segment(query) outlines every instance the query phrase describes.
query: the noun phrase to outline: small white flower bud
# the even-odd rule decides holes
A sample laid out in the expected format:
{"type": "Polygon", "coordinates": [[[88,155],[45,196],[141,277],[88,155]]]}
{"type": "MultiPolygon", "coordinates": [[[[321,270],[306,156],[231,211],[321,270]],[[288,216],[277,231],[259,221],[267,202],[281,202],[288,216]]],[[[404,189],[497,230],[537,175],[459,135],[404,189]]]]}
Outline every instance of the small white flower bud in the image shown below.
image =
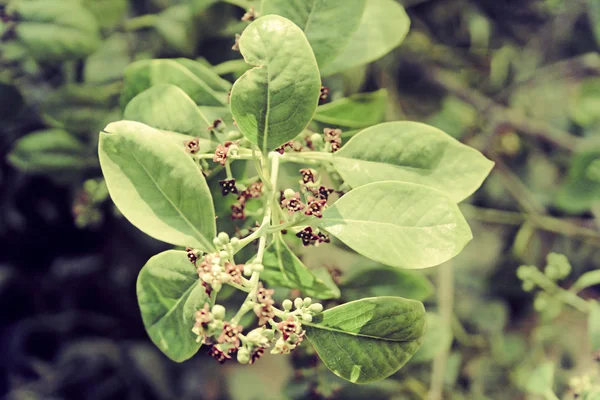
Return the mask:
{"type": "Polygon", "coordinates": [[[305,313],[303,314],[302,315],[302,321],[306,323],[308,323],[312,322],[312,318],[313,318],[311,314],[305,313]]]}
{"type": "Polygon", "coordinates": [[[308,309],[310,310],[309,311],[316,314],[317,313],[319,313],[323,311],[323,307],[322,304],[318,303],[317,303],[310,305],[308,309]]]}
{"type": "Polygon", "coordinates": [[[243,347],[239,349],[237,353],[237,359],[239,363],[243,364],[247,364],[250,360],[250,354],[248,349],[244,347],[243,347]]]}
{"type": "Polygon", "coordinates": [[[284,310],[288,311],[292,309],[293,305],[292,301],[288,299],[285,299],[282,303],[282,308],[283,306],[284,310]]]}
{"type": "Polygon", "coordinates": [[[213,259],[212,257],[212,264],[215,265],[220,265],[221,261],[222,260],[218,257],[214,257],[213,259]]]}
{"type": "Polygon", "coordinates": [[[305,307],[309,307],[312,303],[312,299],[310,297],[306,297],[305,299],[304,297],[303,303],[305,307]]]}
{"type": "Polygon", "coordinates": [[[261,264],[252,264],[252,269],[257,272],[259,272],[259,273],[264,271],[264,266],[261,264]]]}
{"type": "Polygon", "coordinates": [[[219,304],[215,305],[214,305],[211,311],[212,314],[215,319],[219,320],[223,320],[225,318],[226,308],[221,305],[217,305],[219,304]]]}
{"type": "Polygon", "coordinates": [[[294,305],[297,309],[301,309],[303,306],[303,300],[299,297],[294,300],[294,305]]]}
{"type": "Polygon", "coordinates": [[[252,264],[245,264],[243,268],[243,275],[248,277],[251,276],[253,271],[252,264]]]}
{"type": "Polygon", "coordinates": [[[233,237],[235,238],[231,238],[230,243],[234,248],[238,246],[240,241],[237,237],[233,237]]]}
{"type": "Polygon", "coordinates": [[[217,237],[219,240],[221,244],[225,244],[229,243],[230,237],[229,239],[229,235],[225,232],[220,232],[217,237]]]}
{"type": "Polygon", "coordinates": [[[226,251],[221,251],[219,252],[220,258],[227,259],[229,257],[229,253],[226,251]]]}
{"type": "Polygon", "coordinates": [[[284,190],[284,198],[288,199],[292,198],[295,194],[295,191],[293,189],[289,188],[284,190]]]}
{"type": "Polygon", "coordinates": [[[310,137],[310,140],[312,143],[317,145],[323,143],[323,137],[322,135],[317,133],[313,133],[310,137]]]}
{"type": "Polygon", "coordinates": [[[212,289],[216,291],[214,292],[219,292],[221,290],[222,286],[221,282],[215,281],[217,282],[212,282],[211,285],[212,289]]]}
{"type": "Polygon", "coordinates": [[[213,244],[218,247],[222,246],[221,245],[221,243],[218,237],[215,237],[213,240],[213,244]]]}
{"type": "Polygon", "coordinates": [[[222,272],[222,267],[219,265],[213,265],[211,270],[214,274],[218,274],[222,272]]]}

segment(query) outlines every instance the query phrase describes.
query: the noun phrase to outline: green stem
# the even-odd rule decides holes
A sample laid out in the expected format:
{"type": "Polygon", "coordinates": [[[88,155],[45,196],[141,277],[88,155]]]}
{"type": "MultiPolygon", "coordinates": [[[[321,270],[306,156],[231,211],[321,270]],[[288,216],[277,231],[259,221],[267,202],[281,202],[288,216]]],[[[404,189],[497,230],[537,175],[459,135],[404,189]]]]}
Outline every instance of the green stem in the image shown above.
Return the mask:
{"type": "Polygon", "coordinates": [[[534,283],[548,293],[553,295],[564,303],[567,304],[581,312],[587,314],[589,311],[589,306],[588,302],[573,293],[558,286],[555,282],[551,280],[539,270],[534,269],[529,277],[534,283]]]}
{"type": "Polygon", "coordinates": [[[147,14],[149,15],[144,15],[129,19],[129,20],[125,21],[124,26],[125,31],[135,31],[141,29],[149,28],[153,28],[158,18],[158,14],[147,14]]]}

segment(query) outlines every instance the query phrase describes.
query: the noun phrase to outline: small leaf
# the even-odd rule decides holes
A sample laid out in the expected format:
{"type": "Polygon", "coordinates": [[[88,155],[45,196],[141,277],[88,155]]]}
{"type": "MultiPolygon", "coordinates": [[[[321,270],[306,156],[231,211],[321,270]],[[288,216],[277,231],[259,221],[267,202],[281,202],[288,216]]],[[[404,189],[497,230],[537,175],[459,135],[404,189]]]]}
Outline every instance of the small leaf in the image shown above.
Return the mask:
{"type": "Polygon", "coordinates": [[[427,312],[426,321],[427,330],[424,336],[423,343],[412,359],[413,362],[427,362],[434,359],[436,355],[445,350],[450,348],[452,342],[453,336],[450,326],[445,325],[439,314],[427,312]]]}
{"type": "Polygon", "coordinates": [[[129,102],[124,112],[124,119],[143,123],[157,129],[165,130],[175,132],[206,139],[210,139],[209,121],[202,113],[191,98],[182,90],[175,85],[167,84],[159,84],[148,89],[139,94],[129,102]]]}
{"type": "Polygon", "coordinates": [[[130,100],[143,91],[157,84],[172,84],[182,89],[197,105],[214,106],[222,106],[226,105],[227,93],[220,93],[214,90],[206,83],[201,80],[192,72],[183,65],[175,60],[161,59],[143,60],[137,61],[128,66],[125,71],[125,82],[121,98],[121,105],[123,110],[130,100]]]}
{"type": "Polygon", "coordinates": [[[204,288],[200,283],[194,267],[188,260],[185,252],[169,250],[161,253],[149,259],[140,272],[137,282],[137,297],[144,325],[148,334],[155,345],[173,361],[182,362],[193,356],[202,345],[196,342],[197,337],[192,331],[195,322],[194,313],[209,301],[204,288]]]}
{"type": "Polygon", "coordinates": [[[290,21],[282,17],[270,15],[258,19],[248,26],[241,36],[239,44],[240,50],[246,62],[257,67],[248,71],[234,83],[231,94],[231,110],[238,127],[244,136],[260,147],[263,152],[267,152],[291,140],[304,130],[312,118],[317,106],[321,86],[318,68],[310,46],[302,31],[290,21]]]}
{"type": "Polygon", "coordinates": [[[356,300],[366,295],[375,297],[382,296],[397,296],[422,301],[430,297],[434,292],[432,283],[424,276],[415,272],[389,268],[377,263],[374,267],[366,268],[359,272],[351,275],[346,280],[342,286],[343,298],[350,300],[356,300]]]}
{"type": "Polygon", "coordinates": [[[318,107],[313,119],[321,123],[336,126],[350,128],[365,128],[383,122],[385,115],[387,103],[387,89],[381,89],[374,92],[356,94],[349,97],[340,99],[318,107]]]}
{"type": "Polygon", "coordinates": [[[8,161],[15,167],[23,171],[30,173],[40,173],[47,174],[65,172],[95,166],[95,163],[86,156],[85,151],[85,147],[76,139],[67,132],[59,129],[50,129],[31,133],[18,140],[11,151],[8,155],[8,161]]]}
{"type": "Polygon", "coordinates": [[[309,324],[305,324],[306,335],[327,367],[338,376],[354,383],[367,383],[386,378],[401,368],[414,354],[421,344],[425,331],[425,311],[422,303],[397,297],[378,297],[359,300],[329,309],[309,324]]]}
{"type": "Polygon", "coordinates": [[[590,340],[592,351],[596,351],[600,350],[600,304],[596,301],[590,301],[590,311],[588,315],[588,333],[590,340]]]}
{"type": "Polygon", "coordinates": [[[581,292],[583,289],[600,284],[600,270],[594,270],[585,273],[580,276],[571,287],[570,291],[577,293],[581,292]]]}
{"type": "Polygon", "coordinates": [[[569,213],[581,213],[590,210],[594,204],[600,203],[600,182],[594,180],[588,171],[593,162],[600,159],[600,146],[596,143],[590,143],[583,152],[576,154],[572,157],[567,177],[557,192],[556,200],[556,205],[561,209],[569,213]]]}
{"type": "Polygon", "coordinates": [[[282,238],[279,233],[265,252],[263,262],[265,269],[260,278],[272,285],[285,287],[299,290],[305,295],[322,299],[338,298],[341,295],[339,289],[333,284],[327,285],[320,279],[315,276],[289,248],[282,238]]]}
{"type": "Polygon", "coordinates": [[[87,9],[91,11],[96,18],[101,28],[112,28],[124,19],[128,9],[128,0],[84,0],[84,4],[87,9]]]}
{"type": "Polygon", "coordinates": [[[322,76],[327,76],[369,63],[382,57],[401,44],[409,30],[410,20],[403,7],[394,0],[368,0],[358,29],[354,32],[343,51],[330,63],[321,69],[322,76]]]}
{"type": "Polygon", "coordinates": [[[193,55],[196,44],[195,39],[197,35],[197,28],[192,13],[191,7],[186,4],[177,4],[166,9],[159,14],[154,26],[167,45],[176,52],[180,54],[193,55]]]}
{"type": "Polygon", "coordinates": [[[415,184],[388,181],[368,184],[353,190],[343,196],[323,212],[323,217],[318,224],[358,253],[389,266],[411,269],[425,268],[441,264],[457,255],[472,238],[470,229],[457,206],[454,202],[437,190],[415,184]]]}
{"type": "Polygon", "coordinates": [[[99,26],[93,14],[81,5],[79,1],[71,0],[31,0],[11,2],[7,7],[6,12],[9,16],[18,16],[18,22],[15,29],[17,40],[27,48],[30,56],[39,61],[62,61],[79,59],[92,53],[99,47],[101,40],[99,26]]]}
{"type": "Polygon", "coordinates": [[[454,201],[459,202],[473,193],[482,183],[489,173],[494,164],[476,150],[460,143],[440,130],[427,125],[415,122],[401,121],[380,124],[364,130],[357,134],[339,151],[333,155],[332,162],[344,180],[352,187],[358,187],[371,182],[384,181],[396,181],[417,183],[440,190],[454,201]]]}
{"type": "Polygon", "coordinates": [[[209,67],[199,62],[185,58],[179,58],[174,60],[186,68],[213,90],[219,92],[227,92],[231,89],[232,85],[229,81],[223,79],[209,67]]]}
{"type": "Polygon", "coordinates": [[[126,34],[116,33],[106,39],[98,50],[87,58],[84,69],[84,79],[86,83],[92,83],[96,84],[109,82],[119,80],[123,78],[123,71],[131,61],[129,45],[128,44],[126,34]]]}
{"type": "Polygon", "coordinates": [[[290,20],[303,30],[313,50],[320,68],[322,68],[339,54],[351,38],[352,34],[357,30],[365,8],[366,0],[314,0],[300,1],[278,0],[262,0],[261,15],[277,14],[290,20]]]}
{"type": "Polygon", "coordinates": [[[213,250],[212,238],[216,236],[215,218],[211,195],[205,179],[197,165],[185,152],[183,146],[178,146],[168,137],[159,131],[137,122],[121,121],[108,125],[100,135],[99,150],[100,164],[112,199],[118,208],[130,222],[147,234],[155,238],[175,245],[188,246],[207,251],[213,250]]]}

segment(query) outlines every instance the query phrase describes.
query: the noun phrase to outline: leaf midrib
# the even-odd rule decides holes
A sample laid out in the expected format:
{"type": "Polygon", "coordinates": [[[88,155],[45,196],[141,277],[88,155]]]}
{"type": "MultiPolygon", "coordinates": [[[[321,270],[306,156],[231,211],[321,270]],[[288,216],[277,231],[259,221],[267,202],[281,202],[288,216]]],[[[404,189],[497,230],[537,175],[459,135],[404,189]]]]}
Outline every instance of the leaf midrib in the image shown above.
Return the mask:
{"type": "Polygon", "coordinates": [[[136,161],[144,171],[155,186],[169,203],[177,212],[180,216],[189,226],[192,230],[198,236],[195,238],[205,246],[206,250],[210,250],[211,246],[205,238],[203,234],[189,221],[175,205],[158,184],[144,165],[143,165],[134,152],[130,153],[136,161]]]}
{"type": "Polygon", "coordinates": [[[197,280],[187,288],[173,306],[174,307],[171,307],[167,313],[166,313],[149,327],[148,330],[149,331],[157,325],[164,319],[166,318],[177,309],[179,305],[183,300],[185,297],[185,299],[189,298],[191,291],[193,291],[198,284],[198,280],[197,280]]]}
{"type": "Polygon", "coordinates": [[[327,326],[319,325],[312,323],[303,322],[303,325],[308,326],[315,329],[320,329],[336,333],[348,335],[357,337],[393,342],[400,342],[407,343],[416,341],[419,338],[405,340],[395,339],[380,337],[369,335],[346,331],[340,329],[334,328],[327,326]]]}
{"type": "Polygon", "coordinates": [[[359,220],[344,218],[327,218],[325,215],[322,221],[325,222],[329,221],[336,222],[348,222],[370,224],[379,224],[388,226],[392,226],[397,228],[410,229],[422,229],[442,227],[453,225],[458,226],[458,223],[455,222],[451,223],[437,225],[427,226],[409,226],[399,225],[388,222],[384,222],[363,220],[359,220]]]}

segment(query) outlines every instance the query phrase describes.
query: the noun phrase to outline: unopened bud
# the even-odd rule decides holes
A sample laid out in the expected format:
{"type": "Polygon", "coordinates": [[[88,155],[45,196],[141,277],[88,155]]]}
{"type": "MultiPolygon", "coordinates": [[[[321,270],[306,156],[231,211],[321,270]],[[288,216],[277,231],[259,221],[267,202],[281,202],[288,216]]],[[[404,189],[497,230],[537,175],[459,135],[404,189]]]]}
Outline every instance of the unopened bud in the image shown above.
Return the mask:
{"type": "Polygon", "coordinates": [[[312,299],[310,297],[306,297],[305,299],[304,297],[303,304],[305,307],[309,307],[312,303],[312,299]]]}
{"type": "Polygon", "coordinates": [[[229,239],[229,235],[225,232],[220,232],[217,237],[219,240],[221,244],[225,244],[229,243],[230,237],[229,239]]]}
{"type": "Polygon", "coordinates": [[[227,259],[229,257],[229,253],[226,251],[220,251],[219,254],[221,258],[227,259]]]}
{"type": "Polygon", "coordinates": [[[301,309],[303,306],[303,300],[299,297],[294,300],[294,305],[297,309],[301,309]]]}
{"type": "Polygon", "coordinates": [[[215,305],[214,305],[211,311],[211,312],[213,316],[216,320],[222,320],[225,318],[226,308],[221,305],[217,305],[219,304],[215,305]]]}
{"type": "Polygon", "coordinates": [[[308,308],[310,312],[317,313],[321,313],[323,310],[323,305],[319,303],[317,303],[310,305],[309,308],[308,308]]]}
{"type": "Polygon", "coordinates": [[[243,364],[247,364],[250,360],[250,354],[248,349],[244,347],[243,347],[239,349],[237,353],[237,359],[239,363],[243,364]]]}
{"type": "Polygon", "coordinates": [[[323,137],[322,135],[317,133],[313,133],[310,137],[310,141],[314,144],[316,144],[318,145],[323,143],[323,137]]]}
{"type": "Polygon", "coordinates": [[[240,240],[238,238],[234,237],[235,238],[231,238],[230,243],[233,247],[237,247],[239,244],[240,240]]]}
{"type": "Polygon", "coordinates": [[[302,321],[306,323],[308,323],[312,322],[312,315],[308,313],[304,313],[303,315],[302,313],[302,321]]]}
{"type": "Polygon", "coordinates": [[[283,194],[285,199],[289,199],[293,197],[295,195],[295,191],[293,189],[289,188],[287,190],[286,188],[283,194]]]}
{"type": "Polygon", "coordinates": [[[282,303],[282,308],[283,306],[284,310],[288,311],[292,309],[293,305],[292,301],[288,299],[285,299],[282,303]]]}
{"type": "Polygon", "coordinates": [[[252,264],[252,269],[257,272],[259,272],[259,273],[264,271],[264,266],[261,264],[252,264]]]}

